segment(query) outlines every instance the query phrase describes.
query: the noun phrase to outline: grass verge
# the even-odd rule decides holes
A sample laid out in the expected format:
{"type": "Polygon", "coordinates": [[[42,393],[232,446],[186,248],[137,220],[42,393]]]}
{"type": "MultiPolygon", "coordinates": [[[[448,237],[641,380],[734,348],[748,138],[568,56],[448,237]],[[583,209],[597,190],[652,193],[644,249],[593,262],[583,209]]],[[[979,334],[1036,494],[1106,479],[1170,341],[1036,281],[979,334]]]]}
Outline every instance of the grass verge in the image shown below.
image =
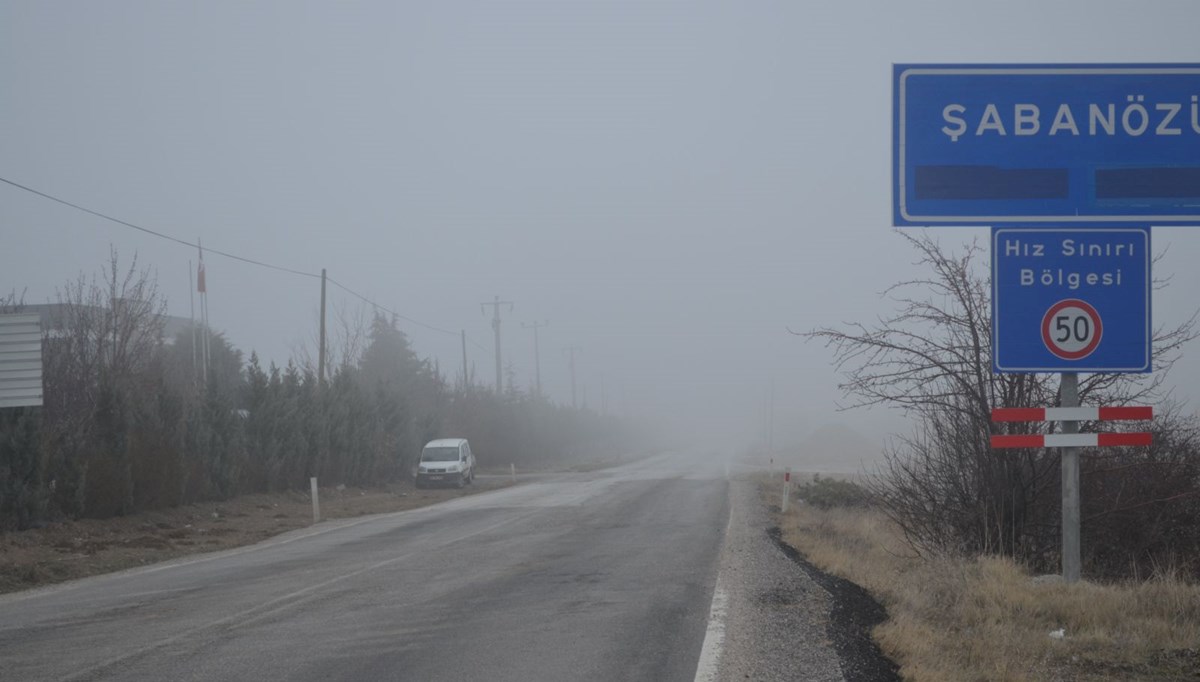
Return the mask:
{"type": "MultiPolygon", "coordinates": [[[[1003,558],[919,557],[913,554],[894,525],[876,510],[838,507],[823,509],[798,504],[779,518],[783,539],[821,569],[863,586],[888,609],[889,619],[873,630],[883,652],[899,664],[903,678],[932,682],[959,682],[965,680],[1094,680],[1099,681],[1200,680],[1200,587],[1168,574],[1140,583],[1103,585],[1086,582],[1070,585],[1034,579],[1019,566],[1003,558]]],[[[777,506],[779,493],[772,485],[763,491],[777,506]]]]}

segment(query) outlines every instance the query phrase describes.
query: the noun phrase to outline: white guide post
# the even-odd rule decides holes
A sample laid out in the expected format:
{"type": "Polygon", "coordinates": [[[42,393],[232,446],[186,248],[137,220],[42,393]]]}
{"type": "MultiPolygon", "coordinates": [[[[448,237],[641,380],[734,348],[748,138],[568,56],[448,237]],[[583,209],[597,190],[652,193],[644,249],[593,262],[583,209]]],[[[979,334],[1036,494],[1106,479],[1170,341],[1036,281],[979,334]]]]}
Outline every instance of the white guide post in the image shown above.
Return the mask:
{"type": "Polygon", "coordinates": [[[313,522],[316,523],[320,521],[320,513],[318,495],[318,485],[316,477],[310,477],[311,494],[313,510],[313,522]]]}
{"type": "Polygon", "coordinates": [[[791,471],[790,467],[786,467],[784,475],[783,492],[781,506],[782,512],[788,512],[789,499],[790,477],[791,471]]]}

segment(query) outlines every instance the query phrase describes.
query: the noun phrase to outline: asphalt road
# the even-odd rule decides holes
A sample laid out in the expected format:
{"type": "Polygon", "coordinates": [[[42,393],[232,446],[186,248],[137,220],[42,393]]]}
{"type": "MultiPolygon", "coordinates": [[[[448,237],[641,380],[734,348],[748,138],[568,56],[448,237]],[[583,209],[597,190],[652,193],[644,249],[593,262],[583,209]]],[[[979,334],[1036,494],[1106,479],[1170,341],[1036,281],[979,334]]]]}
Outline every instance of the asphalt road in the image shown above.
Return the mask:
{"type": "Polygon", "coordinates": [[[254,680],[694,680],[705,636],[723,538],[729,517],[729,484],[722,464],[699,467],[685,455],[668,455],[606,471],[565,475],[413,511],[322,524],[256,545],[0,598],[0,675],[3,679],[254,680]]]}

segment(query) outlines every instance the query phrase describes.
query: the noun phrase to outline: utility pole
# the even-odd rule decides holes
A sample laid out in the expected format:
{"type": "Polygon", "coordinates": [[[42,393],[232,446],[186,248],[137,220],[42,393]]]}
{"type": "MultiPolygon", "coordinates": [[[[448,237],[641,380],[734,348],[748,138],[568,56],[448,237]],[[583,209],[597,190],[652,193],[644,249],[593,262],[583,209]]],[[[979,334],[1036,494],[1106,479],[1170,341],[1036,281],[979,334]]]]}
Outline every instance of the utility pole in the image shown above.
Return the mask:
{"type": "Polygon", "coordinates": [[[580,352],[582,349],[576,346],[571,346],[564,349],[569,355],[569,363],[571,382],[571,388],[572,408],[576,409],[578,405],[577,403],[576,382],[575,357],[576,352],[580,352]]]}
{"type": "Polygon", "coordinates": [[[326,345],[326,286],[327,280],[326,273],[326,269],[322,267],[321,275],[320,318],[319,331],[318,386],[323,386],[325,381],[326,345]]]}
{"type": "Polygon", "coordinates": [[[522,323],[522,328],[533,329],[534,333],[535,347],[535,377],[536,393],[540,398],[542,395],[542,386],[540,376],[540,359],[539,340],[538,329],[548,326],[548,321],[542,321],[544,322],[522,323]]]}
{"type": "Polygon", "coordinates": [[[467,357],[467,343],[464,328],[461,332],[462,357],[463,361],[463,387],[465,391],[469,386],[469,371],[467,357]]]}
{"type": "Polygon", "coordinates": [[[510,314],[514,304],[510,301],[502,301],[499,296],[495,296],[493,301],[481,303],[481,311],[486,312],[486,307],[490,305],[493,306],[493,314],[492,326],[494,331],[495,343],[496,391],[497,395],[503,395],[503,389],[501,351],[501,335],[500,331],[501,327],[500,308],[501,305],[509,305],[510,314]]]}

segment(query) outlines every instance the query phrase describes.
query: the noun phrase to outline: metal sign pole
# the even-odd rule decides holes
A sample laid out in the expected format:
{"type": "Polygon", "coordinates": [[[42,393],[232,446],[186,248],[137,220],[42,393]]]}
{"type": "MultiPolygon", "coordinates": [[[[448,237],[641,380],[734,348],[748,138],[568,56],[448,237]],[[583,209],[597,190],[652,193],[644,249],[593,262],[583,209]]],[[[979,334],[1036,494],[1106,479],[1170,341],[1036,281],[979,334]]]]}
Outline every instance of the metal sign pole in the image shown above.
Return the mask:
{"type": "MultiPolygon", "coordinates": [[[[1060,447],[1061,457],[1062,501],[1062,576],[1065,583],[1074,583],[1080,580],[1081,573],[1080,530],[1080,484],[1079,447],[1060,447]]],[[[1078,382],[1078,374],[1074,372],[1065,372],[1061,374],[1060,401],[1062,407],[1079,407],[1078,382]]],[[[1079,432],[1079,423],[1075,421],[1062,421],[1062,430],[1063,434],[1075,434],[1079,432]]]]}

